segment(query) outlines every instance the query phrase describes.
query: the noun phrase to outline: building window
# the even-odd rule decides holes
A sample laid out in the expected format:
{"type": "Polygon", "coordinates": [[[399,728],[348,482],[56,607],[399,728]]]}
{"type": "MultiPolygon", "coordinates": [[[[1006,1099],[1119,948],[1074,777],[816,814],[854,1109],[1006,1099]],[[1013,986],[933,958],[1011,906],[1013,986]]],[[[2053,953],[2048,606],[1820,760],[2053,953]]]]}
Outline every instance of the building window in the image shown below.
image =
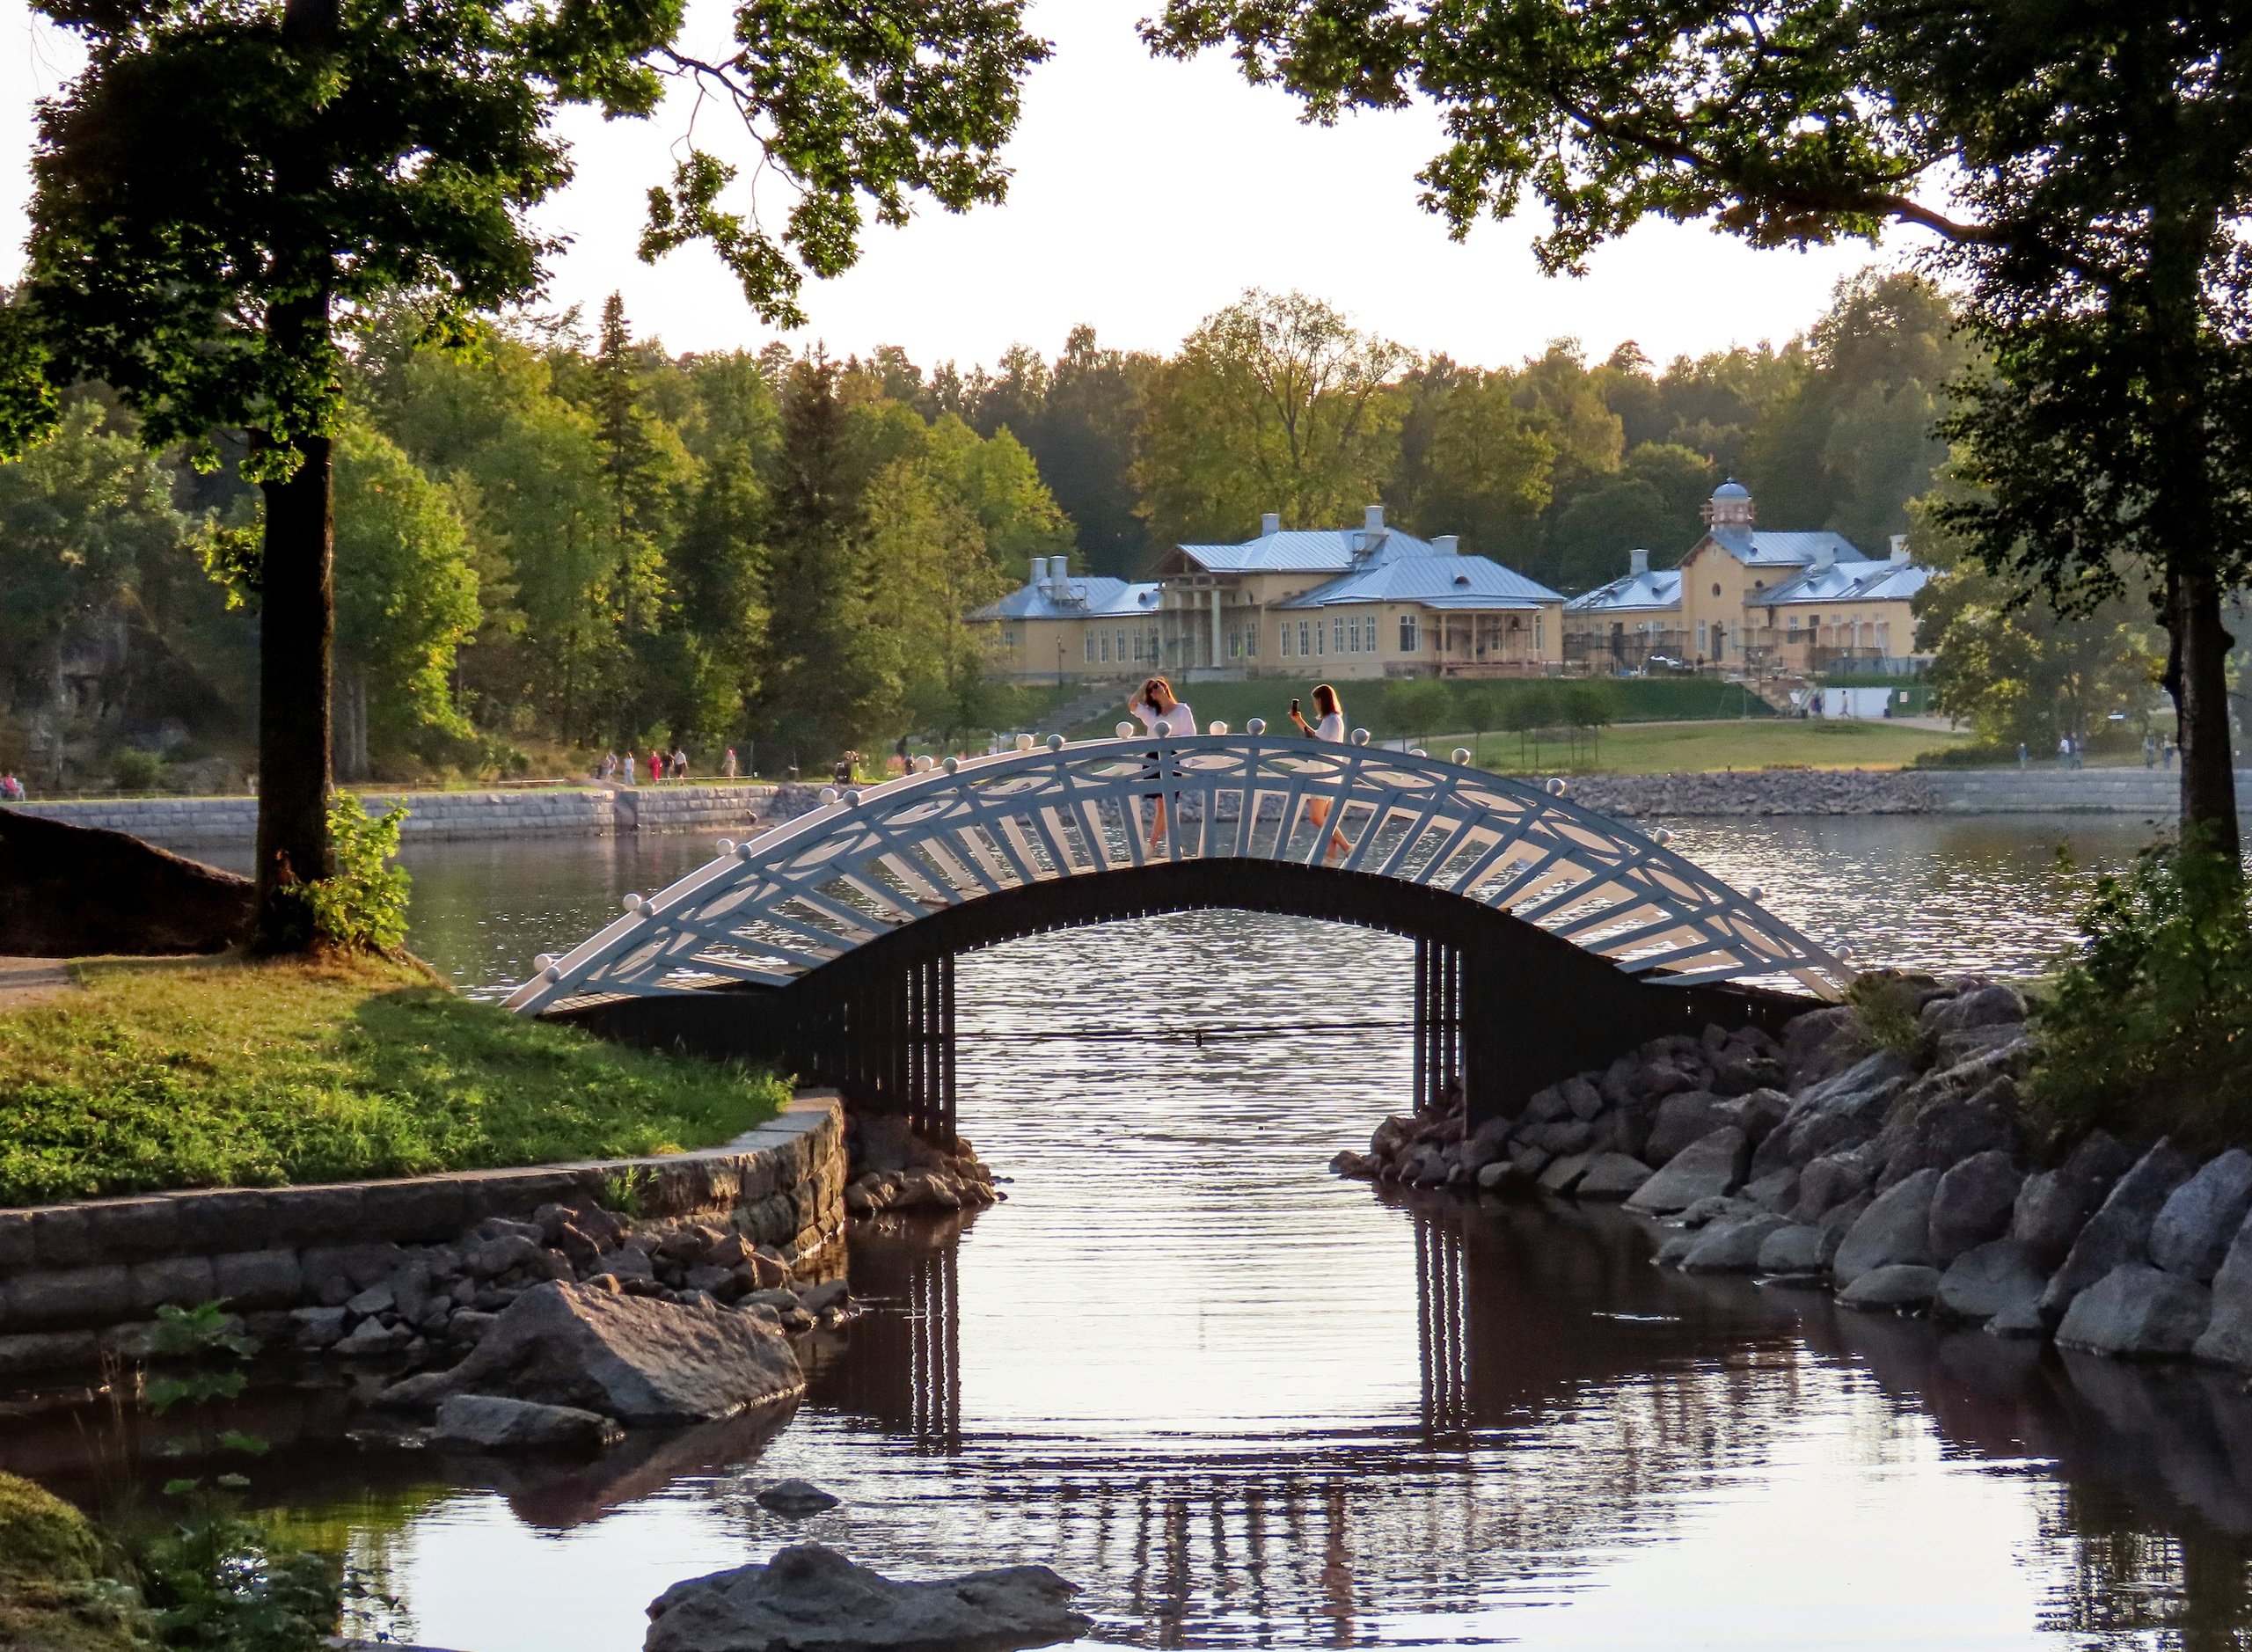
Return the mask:
{"type": "Polygon", "coordinates": [[[1154,627],[1148,632],[1147,642],[1147,659],[1153,662],[1159,661],[1160,654],[1160,646],[1159,632],[1154,627]]]}
{"type": "Polygon", "coordinates": [[[1722,594],[1721,583],[1715,582],[1711,586],[1711,595],[1717,599],[1722,594]]]}
{"type": "Polygon", "coordinates": [[[1325,653],[1326,638],[1324,623],[1316,620],[1312,625],[1313,652],[1318,657],[1325,653]]]}
{"type": "Polygon", "coordinates": [[[1543,647],[1542,639],[1543,633],[1543,617],[1536,612],[1534,626],[1534,646],[1537,653],[1543,647]]]}
{"type": "Polygon", "coordinates": [[[1279,627],[1279,647],[1281,654],[1284,657],[1291,657],[1293,654],[1291,627],[1290,622],[1284,620],[1279,627]]]}
{"type": "Polygon", "coordinates": [[[1108,662],[1111,659],[1111,646],[1108,633],[1099,633],[1100,659],[1103,662],[1108,662]]]}
{"type": "Polygon", "coordinates": [[[1413,614],[1402,614],[1399,621],[1399,647],[1400,652],[1413,654],[1418,650],[1418,642],[1416,619],[1413,614]]]}
{"type": "Polygon", "coordinates": [[[1696,630],[1696,648],[1700,656],[1707,651],[1708,627],[1707,622],[1699,622],[1696,630]]]}
{"type": "Polygon", "coordinates": [[[1312,651],[1309,637],[1309,626],[1307,621],[1299,621],[1298,626],[1298,652],[1300,657],[1307,656],[1312,651]]]}
{"type": "Polygon", "coordinates": [[[1334,618],[1332,625],[1332,650],[1342,654],[1345,652],[1345,620],[1341,615],[1334,618]]]}
{"type": "Polygon", "coordinates": [[[1083,633],[1083,651],[1084,662],[1091,663],[1096,659],[1095,645],[1095,634],[1090,631],[1083,633]]]}
{"type": "Polygon", "coordinates": [[[1019,635],[1017,629],[1013,627],[1005,627],[1003,631],[1003,642],[1005,647],[1013,648],[1018,646],[1019,635]]]}
{"type": "Polygon", "coordinates": [[[1790,632],[1795,633],[1800,628],[1800,617],[1795,613],[1788,617],[1788,625],[1790,632]]]}
{"type": "Polygon", "coordinates": [[[1242,627],[1239,625],[1229,626],[1227,632],[1227,643],[1229,656],[1232,658],[1242,658],[1242,627]]]}

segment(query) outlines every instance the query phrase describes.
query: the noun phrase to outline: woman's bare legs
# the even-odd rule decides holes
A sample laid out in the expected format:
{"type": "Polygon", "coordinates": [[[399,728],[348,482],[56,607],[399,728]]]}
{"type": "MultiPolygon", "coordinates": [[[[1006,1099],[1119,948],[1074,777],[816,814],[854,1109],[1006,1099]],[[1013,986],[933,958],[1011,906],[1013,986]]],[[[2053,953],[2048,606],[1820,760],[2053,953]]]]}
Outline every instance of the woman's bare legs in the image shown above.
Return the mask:
{"type": "MultiPolygon", "coordinates": [[[[1327,822],[1331,810],[1330,800],[1317,798],[1308,800],[1308,814],[1310,821],[1317,831],[1327,822]]],[[[1340,830],[1332,828],[1329,836],[1329,843],[1324,852],[1324,865],[1328,864],[1334,858],[1343,853],[1349,846],[1340,830]]]]}

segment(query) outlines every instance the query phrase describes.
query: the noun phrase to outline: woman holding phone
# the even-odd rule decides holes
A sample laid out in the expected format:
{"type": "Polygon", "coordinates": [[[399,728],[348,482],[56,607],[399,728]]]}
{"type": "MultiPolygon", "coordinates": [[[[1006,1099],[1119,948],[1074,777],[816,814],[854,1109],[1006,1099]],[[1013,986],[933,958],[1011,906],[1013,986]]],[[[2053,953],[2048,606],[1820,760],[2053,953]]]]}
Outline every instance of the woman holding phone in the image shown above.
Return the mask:
{"type": "MultiPolygon", "coordinates": [[[[1344,743],[1346,736],[1341,701],[1334,687],[1326,683],[1314,685],[1312,695],[1318,721],[1308,721],[1297,698],[1291,700],[1289,716],[1302,735],[1319,741],[1344,743]]],[[[1312,798],[1307,802],[1308,817],[1317,831],[1328,822],[1332,806],[1327,798],[1312,798]]],[[[1332,828],[1324,856],[1325,865],[1349,847],[1339,830],[1332,828]]]]}
{"type": "MultiPolygon", "coordinates": [[[[1174,695],[1168,680],[1160,675],[1148,678],[1128,704],[1128,710],[1150,733],[1163,739],[1193,735],[1197,731],[1193,710],[1174,695]]],[[[1153,851],[1167,830],[1166,798],[1161,792],[1157,797],[1149,846],[1153,851]]]]}

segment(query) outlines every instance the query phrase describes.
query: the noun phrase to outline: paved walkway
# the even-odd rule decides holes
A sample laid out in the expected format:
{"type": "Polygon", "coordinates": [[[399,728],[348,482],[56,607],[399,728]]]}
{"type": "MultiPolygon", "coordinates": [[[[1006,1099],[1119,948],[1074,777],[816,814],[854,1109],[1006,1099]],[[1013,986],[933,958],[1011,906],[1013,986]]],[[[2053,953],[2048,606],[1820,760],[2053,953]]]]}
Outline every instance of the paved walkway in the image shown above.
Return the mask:
{"type": "Polygon", "coordinates": [[[48,998],[79,990],[62,960],[0,956],[0,1013],[23,1008],[48,998]]]}

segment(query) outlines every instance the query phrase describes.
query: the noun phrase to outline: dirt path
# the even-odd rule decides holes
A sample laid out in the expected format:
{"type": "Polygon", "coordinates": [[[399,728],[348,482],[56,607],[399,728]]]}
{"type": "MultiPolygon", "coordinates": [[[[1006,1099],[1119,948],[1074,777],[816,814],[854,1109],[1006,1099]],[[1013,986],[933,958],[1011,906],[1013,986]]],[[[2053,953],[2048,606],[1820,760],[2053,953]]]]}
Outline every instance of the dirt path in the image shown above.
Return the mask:
{"type": "Polygon", "coordinates": [[[24,1008],[46,999],[80,990],[64,961],[54,959],[0,956],[0,1014],[24,1008]]]}

